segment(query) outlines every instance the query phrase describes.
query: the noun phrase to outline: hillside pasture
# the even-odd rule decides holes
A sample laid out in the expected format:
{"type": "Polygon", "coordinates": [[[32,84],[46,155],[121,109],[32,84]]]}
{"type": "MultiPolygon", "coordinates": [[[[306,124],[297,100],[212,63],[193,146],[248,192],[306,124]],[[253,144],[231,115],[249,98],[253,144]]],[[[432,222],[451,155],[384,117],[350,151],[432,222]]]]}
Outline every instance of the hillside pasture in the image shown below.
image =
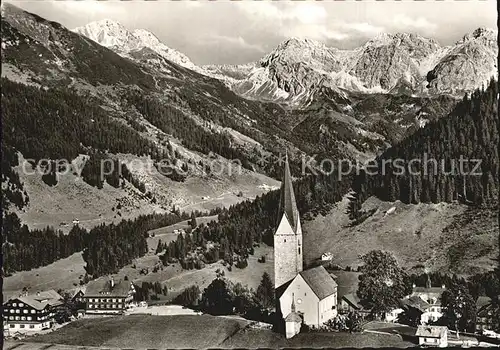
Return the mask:
{"type": "Polygon", "coordinates": [[[131,315],[127,316],[81,319],[71,323],[53,332],[31,338],[30,341],[51,344],[57,344],[93,346],[116,348],[134,348],[138,349],[153,348],[194,348],[203,349],[218,346],[241,329],[249,324],[249,321],[204,315],[153,316],[149,315],[131,315]]]}
{"type": "Polygon", "coordinates": [[[324,252],[331,252],[333,256],[332,263],[353,268],[362,264],[359,256],[377,249],[391,252],[402,266],[412,272],[423,272],[424,267],[434,271],[450,272],[468,275],[489,270],[495,265],[492,259],[498,256],[498,210],[495,215],[487,210],[479,210],[456,203],[434,203],[405,204],[399,201],[393,202],[384,202],[372,196],[363,205],[363,209],[367,211],[375,209],[375,213],[357,226],[351,226],[347,213],[348,200],[345,198],[324,216],[320,214],[303,224],[304,236],[304,256],[306,263],[315,262],[324,252]],[[463,217],[467,218],[466,222],[462,222],[463,217]]]}
{"type": "Polygon", "coordinates": [[[27,271],[17,272],[11,276],[3,278],[3,293],[4,299],[20,294],[23,288],[27,288],[30,293],[52,289],[56,290],[60,289],[67,290],[72,290],[80,287],[79,282],[79,277],[85,275],[84,267],[85,263],[82,257],[82,253],[76,253],[66,258],[59,260],[49,265],[27,271]]]}

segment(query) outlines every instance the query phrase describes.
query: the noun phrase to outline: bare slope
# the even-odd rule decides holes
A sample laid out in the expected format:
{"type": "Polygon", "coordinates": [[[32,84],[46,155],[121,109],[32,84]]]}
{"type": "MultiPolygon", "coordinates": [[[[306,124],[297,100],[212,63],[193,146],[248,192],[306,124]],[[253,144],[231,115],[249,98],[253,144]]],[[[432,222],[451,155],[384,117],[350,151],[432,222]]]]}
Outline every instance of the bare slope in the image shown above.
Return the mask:
{"type": "Polygon", "coordinates": [[[341,202],[325,216],[318,215],[314,220],[304,222],[304,250],[306,262],[310,263],[320,257],[322,253],[329,251],[333,253],[333,262],[345,266],[355,266],[360,264],[359,256],[375,249],[387,250],[393,253],[401,265],[409,269],[420,270],[425,267],[435,271],[449,271],[461,274],[471,274],[491,269],[494,257],[498,255],[498,220],[494,210],[476,210],[454,203],[424,204],[413,205],[409,204],[383,202],[371,196],[362,206],[366,211],[377,207],[375,214],[357,226],[349,227],[349,220],[346,213],[347,198],[341,202]],[[389,214],[385,213],[394,206],[396,210],[389,214]],[[465,217],[469,218],[466,223],[459,220],[465,217]]]}
{"type": "MultiPolygon", "coordinates": [[[[154,166],[150,166],[151,171],[146,171],[148,167],[132,167],[131,172],[145,184],[146,189],[155,193],[156,203],[152,202],[148,197],[127,181],[124,188],[116,188],[105,183],[102,190],[88,184],[72,172],[60,177],[56,186],[49,186],[42,179],[42,175],[38,173],[31,175],[24,174],[20,165],[16,169],[30,197],[30,203],[24,210],[18,212],[19,218],[32,229],[36,228],[40,229],[49,226],[59,228],[65,232],[69,232],[75,219],[79,219],[79,225],[88,229],[103,223],[117,222],[144,214],[169,211],[173,205],[187,212],[197,210],[208,211],[217,207],[228,207],[243,200],[251,199],[268,191],[270,186],[279,186],[279,182],[264,175],[243,169],[240,176],[211,176],[197,175],[189,177],[185,182],[176,182],[160,174],[154,166]]],[[[120,155],[122,161],[142,161],[136,164],[145,164],[147,158],[130,155],[120,155]]],[[[32,166],[27,166],[29,172],[33,171],[32,166]]]]}

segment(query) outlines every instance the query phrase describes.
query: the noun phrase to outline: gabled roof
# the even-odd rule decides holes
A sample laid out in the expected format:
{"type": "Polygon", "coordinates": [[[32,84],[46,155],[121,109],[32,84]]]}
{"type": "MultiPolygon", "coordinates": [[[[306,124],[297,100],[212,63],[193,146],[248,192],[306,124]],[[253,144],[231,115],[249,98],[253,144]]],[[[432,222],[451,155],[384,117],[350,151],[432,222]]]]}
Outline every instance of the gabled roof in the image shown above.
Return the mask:
{"type": "Polygon", "coordinates": [[[355,294],[357,293],[351,293],[344,295],[342,298],[342,300],[344,300],[354,308],[358,309],[362,308],[359,297],[355,294]]]}
{"type": "Polygon", "coordinates": [[[441,294],[447,289],[440,287],[417,287],[413,288],[413,294],[441,294]]]}
{"type": "Polygon", "coordinates": [[[446,326],[435,326],[419,325],[417,329],[416,336],[419,337],[440,338],[441,338],[447,333],[448,329],[446,326]]]}
{"type": "Polygon", "coordinates": [[[299,273],[320,300],[321,300],[332,294],[336,292],[337,284],[330,274],[326,270],[323,266],[319,266],[314,268],[303,271],[299,273]]]}
{"type": "Polygon", "coordinates": [[[122,280],[114,280],[113,287],[111,287],[111,279],[107,277],[103,277],[96,280],[90,282],[87,287],[85,293],[85,297],[113,296],[118,297],[127,297],[130,291],[131,287],[131,282],[122,280]]]}
{"type": "Polygon", "coordinates": [[[288,161],[288,157],[286,154],[285,159],[284,174],[282,183],[281,187],[281,191],[280,206],[279,215],[284,214],[288,220],[295,234],[298,226],[299,217],[299,213],[297,207],[292,183],[292,179],[288,161]]]}
{"type": "Polygon", "coordinates": [[[411,296],[411,297],[407,299],[403,299],[401,302],[404,306],[411,307],[419,310],[424,313],[427,309],[429,309],[431,305],[418,296],[411,296]]]}
{"type": "Polygon", "coordinates": [[[42,310],[48,306],[58,306],[63,304],[63,300],[62,296],[53,290],[48,290],[50,291],[39,292],[35,294],[26,295],[11,299],[12,300],[18,300],[38,310],[42,310]]]}

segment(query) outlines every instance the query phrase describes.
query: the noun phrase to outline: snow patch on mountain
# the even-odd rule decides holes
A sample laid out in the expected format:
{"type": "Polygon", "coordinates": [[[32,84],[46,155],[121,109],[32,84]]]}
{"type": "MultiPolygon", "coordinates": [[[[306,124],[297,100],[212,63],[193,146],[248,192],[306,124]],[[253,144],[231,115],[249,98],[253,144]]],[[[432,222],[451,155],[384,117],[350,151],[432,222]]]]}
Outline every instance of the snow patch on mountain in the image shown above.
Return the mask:
{"type": "Polygon", "coordinates": [[[118,22],[108,19],[92,22],[84,26],[73,29],[73,32],[83,35],[101,45],[111,49],[123,56],[130,57],[132,52],[138,51],[144,48],[149,48],[164,58],[183,67],[197,71],[201,70],[184,54],[163,44],[154,34],[144,29],[137,29],[130,31],[118,22]]]}

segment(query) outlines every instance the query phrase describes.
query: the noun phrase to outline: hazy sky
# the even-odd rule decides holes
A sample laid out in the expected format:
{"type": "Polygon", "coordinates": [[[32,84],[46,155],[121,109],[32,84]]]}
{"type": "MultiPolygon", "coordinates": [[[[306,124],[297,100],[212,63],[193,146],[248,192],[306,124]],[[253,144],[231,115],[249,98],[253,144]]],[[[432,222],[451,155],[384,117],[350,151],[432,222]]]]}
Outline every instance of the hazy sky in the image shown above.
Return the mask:
{"type": "Polygon", "coordinates": [[[244,63],[257,60],[275,47],[283,40],[292,36],[315,39],[340,48],[350,48],[361,45],[380,32],[412,32],[433,38],[445,45],[455,42],[465,34],[481,26],[496,28],[497,13],[495,0],[441,1],[335,1],[275,1],[271,2],[241,1],[237,2],[221,1],[126,1],[22,1],[10,0],[17,6],[51,20],[59,22],[70,29],[97,20],[112,18],[130,29],[143,28],[152,31],[167,45],[186,54],[197,64],[231,64],[244,63]]]}

